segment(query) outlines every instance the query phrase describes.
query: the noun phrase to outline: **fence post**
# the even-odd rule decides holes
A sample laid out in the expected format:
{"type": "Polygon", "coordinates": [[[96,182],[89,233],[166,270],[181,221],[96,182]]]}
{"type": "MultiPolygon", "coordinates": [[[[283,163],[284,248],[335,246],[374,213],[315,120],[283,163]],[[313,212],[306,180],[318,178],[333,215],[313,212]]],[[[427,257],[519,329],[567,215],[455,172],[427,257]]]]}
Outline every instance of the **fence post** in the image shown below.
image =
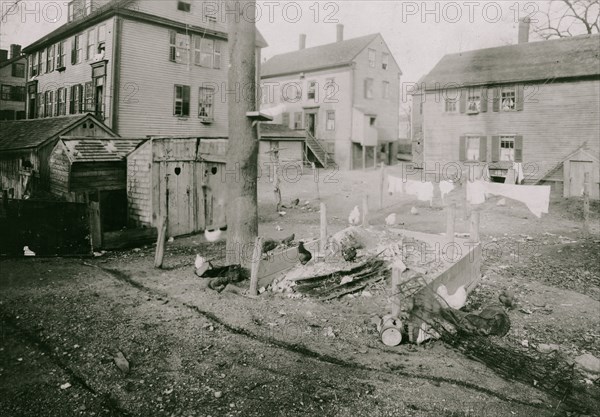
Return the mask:
{"type": "Polygon", "coordinates": [[[382,209],[383,207],[384,190],[385,174],[385,166],[384,162],[381,162],[380,165],[380,190],[379,208],[382,209]]]}
{"type": "Polygon", "coordinates": [[[590,172],[585,172],[584,175],[584,180],[583,203],[583,231],[586,236],[590,234],[589,218],[590,202],[590,172]]]}
{"type": "Polygon", "coordinates": [[[325,203],[321,202],[320,207],[320,238],[319,249],[320,255],[324,257],[326,247],[327,243],[327,208],[325,203]]]}
{"type": "Polygon", "coordinates": [[[262,247],[263,241],[260,236],[255,239],[254,249],[252,258],[251,263],[251,270],[250,285],[249,292],[251,296],[258,296],[258,277],[259,267],[262,255],[262,247]]]}
{"type": "Polygon", "coordinates": [[[158,235],[155,254],[155,260],[154,264],[155,268],[162,268],[164,257],[164,252],[166,239],[167,223],[167,215],[161,215],[159,219],[158,235]]]}
{"type": "Polygon", "coordinates": [[[452,261],[454,260],[455,224],[455,204],[451,202],[446,208],[447,213],[446,226],[446,234],[447,254],[448,258],[452,261]]]}
{"type": "Polygon", "coordinates": [[[363,196],[363,205],[362,203],[363,209],[363,216],[362,223],[363,227],[365,227],[369,225],[369,216],[368,199],[368,195],[363,196]]]}

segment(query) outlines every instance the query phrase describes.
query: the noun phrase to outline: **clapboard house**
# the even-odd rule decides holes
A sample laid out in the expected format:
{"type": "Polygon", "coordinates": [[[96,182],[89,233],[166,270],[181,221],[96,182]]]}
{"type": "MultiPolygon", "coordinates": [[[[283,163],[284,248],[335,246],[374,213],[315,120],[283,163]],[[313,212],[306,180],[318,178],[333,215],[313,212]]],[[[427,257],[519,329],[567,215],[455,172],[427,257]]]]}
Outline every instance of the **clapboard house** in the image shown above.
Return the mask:
{"type": "Polygon", "coordinates": [[[88,114],[41,119],[6,121],[0,121],[0,187],[2,191],[7,191],[9,198],[20,199],[37,195],[50,195],[50,179],[51,175],[50,158],[54,148],[61,137],[113,138],[118,136],[95,118],[88,114]]]}
{"type": "Polygon", "coordinates": [[[337,42],[306,48],[306,35],[300,35],[299,50],[274,56],[262,65],[261,72],[262,101],[261,108],[265,113],[274,117],[274,122],[289,128],[306,131],[306,152],[324,166],[334,164],[343,169],[374,167],[379,161],[390,163],[394,159],[399,133],[399,89],[401,70],[380,33],[344,40],[343,25],[337,25],[337,42]]]}
{"type": "MultiPolygon", "coordinates": [[[[27,117],[32,119],[90,112],[121,136],[142,137],[149,135],[161,135],[215,137],[228,137],[228,115],[224,89],[226,84],[229,60],[226,23],[223,10],[224,2],[169,0],[153,1],[141,0],[73,0],[68,5],[69,18],[67,23],[25,48],[28,60],[27,97],[27,117]]],[[[258,70],[260,63],[260,50],[267,44],[257,31],[256,61],[258,70]]]]}
{"type": "Polygon", "coordinates": [[[0,49],[0,120],[18,120],[25,119],[25,102],[26,96],[25,91],[26,69],[26,60],[25,56],[21,54],[21,46],[14,44],[10,46],[10,57],[7,50],[0,49]]]}
{"type": "Polygon", "coordinates": [[[528,24],[521,22],[519,44],[446,55],[419,83],[419,91],[413,96],[414,110],[412,114],[413,154],[416,163],[428,170],[450,162],[488,166],[493,179],[502,181],[515,162],[522,164],[526,183],[548,182],[566,196],[581,195],[586,171],[591,176],[591,195],[598,199],[598,155],[600,151],[600,35],[588,35],[537,42],[528,42],[528,24]]]}

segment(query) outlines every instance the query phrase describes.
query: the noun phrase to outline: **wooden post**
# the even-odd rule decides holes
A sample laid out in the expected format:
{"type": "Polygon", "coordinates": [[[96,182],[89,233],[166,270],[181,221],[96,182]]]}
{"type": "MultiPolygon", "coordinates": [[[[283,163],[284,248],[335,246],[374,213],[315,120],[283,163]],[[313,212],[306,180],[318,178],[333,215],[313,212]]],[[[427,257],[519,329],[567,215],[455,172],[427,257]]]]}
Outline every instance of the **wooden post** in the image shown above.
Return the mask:
{"type": "Polygon", "coordinates": [[[590,172],[585,172],[584,175],[584,179],[583,202],[583,231],[586,236],[590,234],[589,220],[590,200],[590,172]]]}
{"type": "Polygon", "coordinates": [[[8,212],[8,190],[3,190],[2,193],[3,206],[5,211],[8,212]]]}
{"type": "Polygon", "coordinates": [[[470,220],[469,225],[470,241],[475,243],[479,243],[480,239],[479,235],[480,213],[478,210],[471,210],[470,220]]]}
{"type": "Polygon", "coordinates": [[[260,236],[255,239],[254,248],[253,254],[251,262],[251,272],[250,285],[249,292],[251,296],[258,296],[258,277],[259,267],[262,255],[262,250],[263,240],[260,236]]]}
{"type": "Polygon", "coordinates": [[[363,216],[362,223],[363,227],[365,227],[369,225],[369,216],[368,199],[368,195],[363,196],[363,202],[362,206],[363,210],[363,216]]]}
{"type": "Polygon", "coordinates": [[[326,245],[327,245],[327,209],[325,203],[321,202],[320,205],[320,238],[319,249],[320,255],[324,257],[326,245]]]}
{"type": "Polygon", "coordinates": [[[315,182],[316,186],[316,191],[317,199],[320,200],[319,182],[320,180],[319,175],[319,171],[317,167],[316,166],[315,162],[312,162],[311,165],[312,165],[313,173],[313,178],[315,182]]]}
{"type": "Polygon", "coordinates": [[[383,207],[384,190],[385,174],[385,166],[384,162],[381,162],[380,167],[380,190],[379,208],[382,209],[383,207]]]}
{"type": "Polygon", "coordinates": [[[101,222],[100,203],[98,202],[90,201],[88,204],[88,208],[90,227],[90,233],[92,246],[92,250],[96,250],[102,246],[102,227],[101,222]]]}
{"type": "Polygon", "coordinates": [[[362,164],[363,170],[366,170],[366,146],[362,145],[362,164]]]}
{"type": "Polygon", "coordinates": [[[158,234],[155,255],[155,260],[154,264],[155,268],[162,268],[164,257],[164,253],[166,241],[167,221],[167,216],[162,214],[159,219],[158,230],[158,234]]]}
{"type": "Polygon", "coordinates": [[[396,266],[393,266],[392,271],[391,295],[392,305],[392,309],[391,313],[392,317],[399,317],[401,312],[400,307],[400,299],[399,288],[401,273],[402,273],[401,269],[396,266]]]}
{"type": "Polygon", "coordinates": [[[446,232],[447,256],[452,262],[454,259],[455,225],[455,204],[453,203],[446,207],[447,216],[446,223],[446,232]]]}

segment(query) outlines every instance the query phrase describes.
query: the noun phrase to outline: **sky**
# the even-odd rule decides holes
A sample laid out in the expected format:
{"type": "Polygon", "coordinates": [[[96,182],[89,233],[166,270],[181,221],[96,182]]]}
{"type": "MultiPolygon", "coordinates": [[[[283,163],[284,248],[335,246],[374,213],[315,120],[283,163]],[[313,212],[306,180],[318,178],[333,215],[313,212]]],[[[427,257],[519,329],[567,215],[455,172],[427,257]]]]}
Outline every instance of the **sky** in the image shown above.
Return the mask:
{"type": "MultiPolygon", "coordinates": [[[[268,58],[276,54],[297,50],[300,33],[307,34],[307,47],[334,42],[336,38],[336,23],[344,24],[344,39],[380,32],[403,72],[402,83],[414,83],[432,69],[445,54],[517,43],[518,19],[529,16],[535,19],[547,6],[548,1],[518,1],[514,0],[486,1],[461,1],[355,0],[333,1],[299,0],[293,1],[258,1],[257,26],[270,45],[263,52],[263,57],[268,58]]],[[[11,14],[0,20],[0,48],[7,49],[13,42],[26,46],[66,22],[66,0],[22,0],[20,13],[11,14]],[[27,15],[22,12],[26,9],[39,11],[27,15]]],[[[0,13],[5,13],[15,0],[0,0],[0,13]]],[[[540,40],[531,35],[531,41],[540,40]]]]}

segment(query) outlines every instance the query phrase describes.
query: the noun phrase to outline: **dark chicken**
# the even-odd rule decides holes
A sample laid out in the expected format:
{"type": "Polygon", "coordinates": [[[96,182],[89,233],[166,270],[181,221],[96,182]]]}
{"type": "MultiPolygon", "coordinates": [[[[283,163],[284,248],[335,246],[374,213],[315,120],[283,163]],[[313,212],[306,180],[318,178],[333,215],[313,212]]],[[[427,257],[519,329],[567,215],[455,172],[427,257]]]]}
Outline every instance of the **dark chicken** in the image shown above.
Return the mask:
{"type": "Polygon", "coordinates": [[[342,248],[342,255],[345,261],[351,262],[355,259],[357,255],[357,251],[355,247],[351,246],[346,246],[342,248]]]}
{"type": "Polygon", "coordinates": [[[312,254],[304,247],[304,243],[300,241],[298,247],[299,259],[302,265],[304,265],[309,262],[312,258],[312,254]]]}

